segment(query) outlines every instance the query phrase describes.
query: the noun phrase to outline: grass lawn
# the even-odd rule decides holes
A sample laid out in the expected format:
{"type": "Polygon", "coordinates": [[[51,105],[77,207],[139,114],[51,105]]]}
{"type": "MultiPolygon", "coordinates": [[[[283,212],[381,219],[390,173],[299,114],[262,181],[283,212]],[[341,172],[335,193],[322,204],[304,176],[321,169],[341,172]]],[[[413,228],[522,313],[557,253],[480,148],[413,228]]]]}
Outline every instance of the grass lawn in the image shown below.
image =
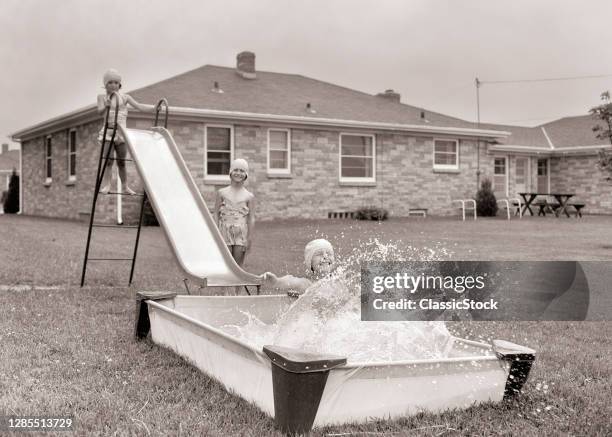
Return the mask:
{"type": "MultiPolygon", "coordinates": [[[[27,217],[0,216],[0,414],[52,415],[74,414],[77,435],[278,435],[271,419],[246,402],[226,392],[220,385],[172,353],[149,342],[133,341],[134,293],[139,290],[165,290],[184,291],[182,278],[160,228],[143,228],[133,288],[126,288],[130,263],[90,265],[85,289],[78,286],[87,230],[83,223],[27,217]]],[[[610,435],[612,379],[612,322],[480,322],[448,324],[457,335],[478,339],[502,338],[529,346],[539,351],[536,362],[519,402],[477,406],[466,410],[315,430],[312,435],[590,435],[610,435]]],[[[371,238],[417,247],[446,247],[454,260],[612,260],[612,218],[588,216],[580,220],[530,217],[509,222],[499,219],[463,223],[454,219],[429,219],[392,220],[384,223],[344,221],[282,221],[257,223],[253,249],[247,257],[246,269],[255,273],[266,271],[300,274],[304,243],[317,236],[329,237],[341,257],[371,238]]],[[[130,256],[135,230],[97,229],[91,256],[130,256]]]]}

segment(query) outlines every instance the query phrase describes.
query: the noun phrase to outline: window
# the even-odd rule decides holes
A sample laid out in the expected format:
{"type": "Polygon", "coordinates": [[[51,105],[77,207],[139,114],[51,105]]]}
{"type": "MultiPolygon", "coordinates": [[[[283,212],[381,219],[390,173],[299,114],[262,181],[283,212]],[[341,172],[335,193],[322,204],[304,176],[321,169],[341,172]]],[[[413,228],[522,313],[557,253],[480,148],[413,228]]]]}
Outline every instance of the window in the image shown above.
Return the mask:
{"type": "Polygon", "coordinates": [[[458,161],[458,140],[446,140],[434,139],[434,169],[451,169],[455,170],[459,168],[458,161]]]}
{"type": "Polygon", "coordinates": [[[205,178],[229,182],[229,172],[231,161],[233,157],[234,142],[233,139],[233,126],[207,125],[205,129],[205,178]]]}
{"type": "Polygon", "coordinates": [[[340,182],[375,182],[375,140],[373,135],[340,134],[340,182]]]}
{"type": "Polygon", "coordinates": [[[291,148],[290,131],[283,129],[268,129],[268,174],[290,174],[290,156],[291,148]]]}
{"type": "Polygon", "coordinates": [[[45,183],[52,183],[52,137],[48,135],[45,139],[45,172],[46,178],[45,183]]]}
{"type": "Polygon", "coordinates": [[[76,136],[77,134],[75,129],[71,129],[68,134],[67,154],[68,156],[68,178],[70,182],[76,180],[76,136]]]}
{"type": "Polygon", "coordinates": [[[506,157],[494,157],[494,169],[493,188],[495,192],[500,193],[506,193],[507,189],[507,180],[506,161],[506,157]]]}

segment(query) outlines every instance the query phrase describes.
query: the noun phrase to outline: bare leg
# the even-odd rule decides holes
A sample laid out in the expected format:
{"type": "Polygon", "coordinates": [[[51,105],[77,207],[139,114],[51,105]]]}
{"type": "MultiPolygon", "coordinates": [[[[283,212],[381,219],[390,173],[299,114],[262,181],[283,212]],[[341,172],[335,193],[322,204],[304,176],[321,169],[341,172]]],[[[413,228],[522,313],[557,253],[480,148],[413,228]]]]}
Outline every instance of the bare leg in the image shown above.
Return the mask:
{"type": "Polygon", "coordinates": [[[122,183],[124,191],[130,194],[136,194],[129,186],[127,182],[127,178],[126,165],[124,160],[127,158],[127,147],[125,143],[120,143],[115,145],[115,149],[117,153],[117,159],[118,157],[117,165],[118,169],[119,177],[122,183]]]}
{"type": "MultiPolygon", "coordinates": [[[[242,267],[244,263],[246,252],[246,247],[239,245],[229,246],[233,257],[237,264],[242,267]]],[[[235,286],[235,294],[237,295],[241,294],[243,286],[235,286]]]]}
{"type": "Polygon", "coordinates": [[[246,254],[246,248],[245,246],[237,245],[233,245],[235,246],[230,246],[232,255],[238,265],[241,267],[243,266],[246,254]]]}
{"type": "Polygon", "coordinates": [[[112,166],[112,161],[109,161],[107,165],[101,185],[100,192],[105,194],[109,192],[111,188],[112,166]]]}

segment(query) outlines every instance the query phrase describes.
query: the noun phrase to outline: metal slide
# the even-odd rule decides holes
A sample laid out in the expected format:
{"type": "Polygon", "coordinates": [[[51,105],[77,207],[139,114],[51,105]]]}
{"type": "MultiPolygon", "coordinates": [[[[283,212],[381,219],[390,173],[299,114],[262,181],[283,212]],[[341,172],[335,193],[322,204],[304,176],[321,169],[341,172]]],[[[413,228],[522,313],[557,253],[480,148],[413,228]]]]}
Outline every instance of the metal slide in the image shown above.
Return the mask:
{"type": "Polygon", "coordinates": [[[161,127],[155,127],[149,130],[126,129],[120,126],[121,133],[125,139],[145,187],[148,198],[165,233],[180,267],[189,278],[204,285],[213,286],[260,285],[262,281],[259,277],[242,270],[233,259],[169,131],[161,127]]]}

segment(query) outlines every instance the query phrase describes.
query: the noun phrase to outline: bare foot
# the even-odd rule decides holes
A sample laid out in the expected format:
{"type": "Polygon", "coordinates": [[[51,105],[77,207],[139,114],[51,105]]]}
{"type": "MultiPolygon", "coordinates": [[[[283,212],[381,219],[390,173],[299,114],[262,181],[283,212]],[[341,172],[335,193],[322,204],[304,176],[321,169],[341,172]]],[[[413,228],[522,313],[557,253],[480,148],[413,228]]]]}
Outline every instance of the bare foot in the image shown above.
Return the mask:
{"type": "Polygon", "coordinates": [[[131,195],[135,195],[136,193],[135,191],[130,188],[130,187],[126,185],[124,190],[127,194],[131,195]]]}
{"type": "Polygon", "coordinates": [[[105,186],[100,189],[100,193],[103,194],[108,194],[110,191],[110,185],[107,185],[105,186]]]}

